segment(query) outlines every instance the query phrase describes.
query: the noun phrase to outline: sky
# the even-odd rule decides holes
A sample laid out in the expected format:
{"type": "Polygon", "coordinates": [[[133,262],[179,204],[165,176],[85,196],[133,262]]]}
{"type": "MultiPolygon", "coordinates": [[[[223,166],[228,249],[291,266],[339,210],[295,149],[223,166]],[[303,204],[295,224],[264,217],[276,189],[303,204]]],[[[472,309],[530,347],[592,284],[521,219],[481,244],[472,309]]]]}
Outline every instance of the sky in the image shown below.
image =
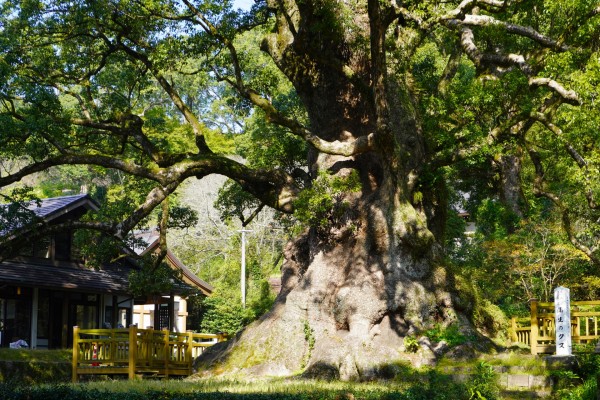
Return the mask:
{"type": "Polygon", "coordinates": [[[234,8],[240,8],[244,10],[248,10],[250,9],[254,2],[253,0],[234,0],[234,8]]]}

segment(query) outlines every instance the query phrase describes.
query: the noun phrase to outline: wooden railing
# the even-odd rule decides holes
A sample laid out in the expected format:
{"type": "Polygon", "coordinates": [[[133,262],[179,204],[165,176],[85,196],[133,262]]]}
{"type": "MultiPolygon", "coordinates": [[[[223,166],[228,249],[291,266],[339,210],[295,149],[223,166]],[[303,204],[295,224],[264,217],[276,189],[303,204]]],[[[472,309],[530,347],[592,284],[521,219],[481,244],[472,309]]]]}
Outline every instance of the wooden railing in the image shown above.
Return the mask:
{"type": "Polygon", "coordinates": [[[226,339],[223,334],[178,333],[165,330],[139,329],[133,324],[129,329],[95,329],[81,330],[75,325],[74,329],[72,371],[74,382],[78,381],[80,375],[95,374],[109,375],[118,374],[127,374],[130,379],[139,374],[149,374],[167,377],[171,375],[180,375],[187,376],[193,373],[193,360],[202,353],[205,348],[226,339]]]}
{"type": "MultiPolygon", "coordinates": [[[[532,354],[555,353],[555,325],[554,302],[540,302],[533,300],[530,305],[530,318],[512,318],[511,329],[511,338],[513,342],[525,344],[530,346],[532,354]]],[[[575,353],[578,349],[578,345],[583,345],[600,338],[600,301],[573,301],[571,305],[571,334],[575,353]]]]}

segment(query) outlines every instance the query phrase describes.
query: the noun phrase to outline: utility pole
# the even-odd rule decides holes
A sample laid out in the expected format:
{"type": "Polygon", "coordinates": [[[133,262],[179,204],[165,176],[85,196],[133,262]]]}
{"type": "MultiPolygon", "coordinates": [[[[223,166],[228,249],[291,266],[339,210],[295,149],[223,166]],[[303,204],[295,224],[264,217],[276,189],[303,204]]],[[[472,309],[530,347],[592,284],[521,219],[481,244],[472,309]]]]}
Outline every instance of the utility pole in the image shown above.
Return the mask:
{"type": "Polygon", "coordinates": [[[246,239],[245,234],[248,232],[252,232],[252,230],[241,229],[237,232],[241,232],[241,295],[242,305],[245,309],[246,301],[246,271],[245,273],[246,268],[245,255],[246,239]]]}

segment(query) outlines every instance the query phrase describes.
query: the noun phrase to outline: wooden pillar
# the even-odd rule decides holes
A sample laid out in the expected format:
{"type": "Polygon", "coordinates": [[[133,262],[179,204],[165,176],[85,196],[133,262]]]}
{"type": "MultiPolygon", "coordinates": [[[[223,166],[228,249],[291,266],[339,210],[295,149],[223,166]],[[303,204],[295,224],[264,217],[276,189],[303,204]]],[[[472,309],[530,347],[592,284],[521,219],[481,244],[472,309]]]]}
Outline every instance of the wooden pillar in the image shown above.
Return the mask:
{"type": "Polygon", "coordinates": [[[178,332],[177,326],[176,322],[177,322],[175,307],[174,294],[171,293],[169,299],[168,307],[169,315],[169,330],[173,331],[174,332],[178,332]]]}
{"type": "Polygon", "coordinates": [[[31,307],[30,342],[29,342],[31,350],[37,348],[38,325],[39,311],[39,288],[33,288],[32,300],[31,307]]]}
{"type": "Polygon", "coordinates": [[[193,350],[194,340],[192,331],[187,331],[187,339],[185,353],[186,360],[188,364],[188,375],[192,375],[193,371],[193,361],[194,363],[193,350]]]}
{"type": "Polygon", "coordinates": [[[69,309],[69,305],[70,301],[68,296],[64,296],[62,303],[62,319],[61,342],[61,348],[68,348],[68,341],[69,309]]]}
{"type": "Polygon", "coordinates": [[[159,296],[157,301],[155,298],[154,307],[154,320],[153,325],[155,330],[160,330],[161,326],[160,325],[160,309],[161,297],[159,296]]]}
{"type": "Polygon", "coordinates": [[[517,322],[516,317],[513,316],[511,319],[511,329],[512,327],[511,334],[511,340],[513,343],[517,343],[519,340],[517,334],[517,322]]]}
{"type": "Polygon", "coordinates": [[[169,337],[170,331],[166,328],[161,331],[163,335],[164,345],[164,370],[165,378],[169,378],[169,366],[171,355],[169,341],[169,337]]]}
{"type": "Polygon", "coordinates": [[[136,365],[137,359],[137,325],[130,325],[129,330],[129,355],[128,372],[128,376],[130,380],[135,378],[136,365]]]}
{"type": "Polygon", "coordinates": [[[531,354],[536,355],[538,354],[538,348],[537,350],[539,329],[538,326],[538,303],[537,299],[532,299],[530,303],[531,321],[530,344],[531,350],[531,354]]]}
{"type": "Polygon", "coordinates": [[[118,342],[115,327],[113,327],[110,331],[110,339],[109,348],[110,352],[109,356],[113,366],[115,365],[115,361],[117,357],[117,352],[118,342]]]}
{"type": "Polygon", "coordinates": [[[72,382],[75,383],[78,381],[77,369],[79,357],[79,327],[74,325],[73,330],[73,340],[72,363],[72,382]]]}

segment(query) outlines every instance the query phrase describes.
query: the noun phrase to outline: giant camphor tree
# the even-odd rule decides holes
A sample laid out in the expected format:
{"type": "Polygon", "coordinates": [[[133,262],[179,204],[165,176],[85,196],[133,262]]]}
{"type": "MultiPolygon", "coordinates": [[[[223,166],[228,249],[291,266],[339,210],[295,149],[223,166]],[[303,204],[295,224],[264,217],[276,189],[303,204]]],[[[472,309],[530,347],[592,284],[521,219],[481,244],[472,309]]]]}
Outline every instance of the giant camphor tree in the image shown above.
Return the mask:
{"type": "Polygon", "coordinates": [[[595,220],[597,216],[598,116],[594,106],[600,74],[597,3],[585,0],[469,0],[459,1],[333,0],[271,0],[257,2],[249,13],[232,12],[231,2],[201,2],[189,0],[15,1],[3,1],[0,23],[0,152],[4,160],[19,159],[19,167],[2,174],[0,184],[3,188],[37,172],[61,165],[90,165],[136,178],[145,196],[131,201],[131,212],[119,219],[98,219],[73,223],[74,228],[98,230],[122,239],[156,208],[162,206],[164,229],[168,198],[188,178],[219,174],[227,176],[256,200],[244,203],[267,206],[284,213],[295,213],[310,226],[286,247],[281,291],[272,310],[221,353],[223,365],[247,368],[254,373],[275,374],[327,370],[346,379],[376,372],[378,365],[403,357],[401,340],[438,322],[464,321],[450,275],[444,267],[443,243],[451,193],[474,176],[484,180],[517,216],[526,213],[528,196],[544,197],[562,216],[563,226],[571,242],[591,260],[597,261],[595,220]],[[302,165],[279,158],[256,164],[242,162],[215,148],[221,135],[244,135],[244,124],[228,124],[227,110],[251,116],[263,139],[245,143],[258,154],[282,143],[306,143],[308,153],[302,165]],[[281,75],[264,73],[275,66],[281,75]]]}

